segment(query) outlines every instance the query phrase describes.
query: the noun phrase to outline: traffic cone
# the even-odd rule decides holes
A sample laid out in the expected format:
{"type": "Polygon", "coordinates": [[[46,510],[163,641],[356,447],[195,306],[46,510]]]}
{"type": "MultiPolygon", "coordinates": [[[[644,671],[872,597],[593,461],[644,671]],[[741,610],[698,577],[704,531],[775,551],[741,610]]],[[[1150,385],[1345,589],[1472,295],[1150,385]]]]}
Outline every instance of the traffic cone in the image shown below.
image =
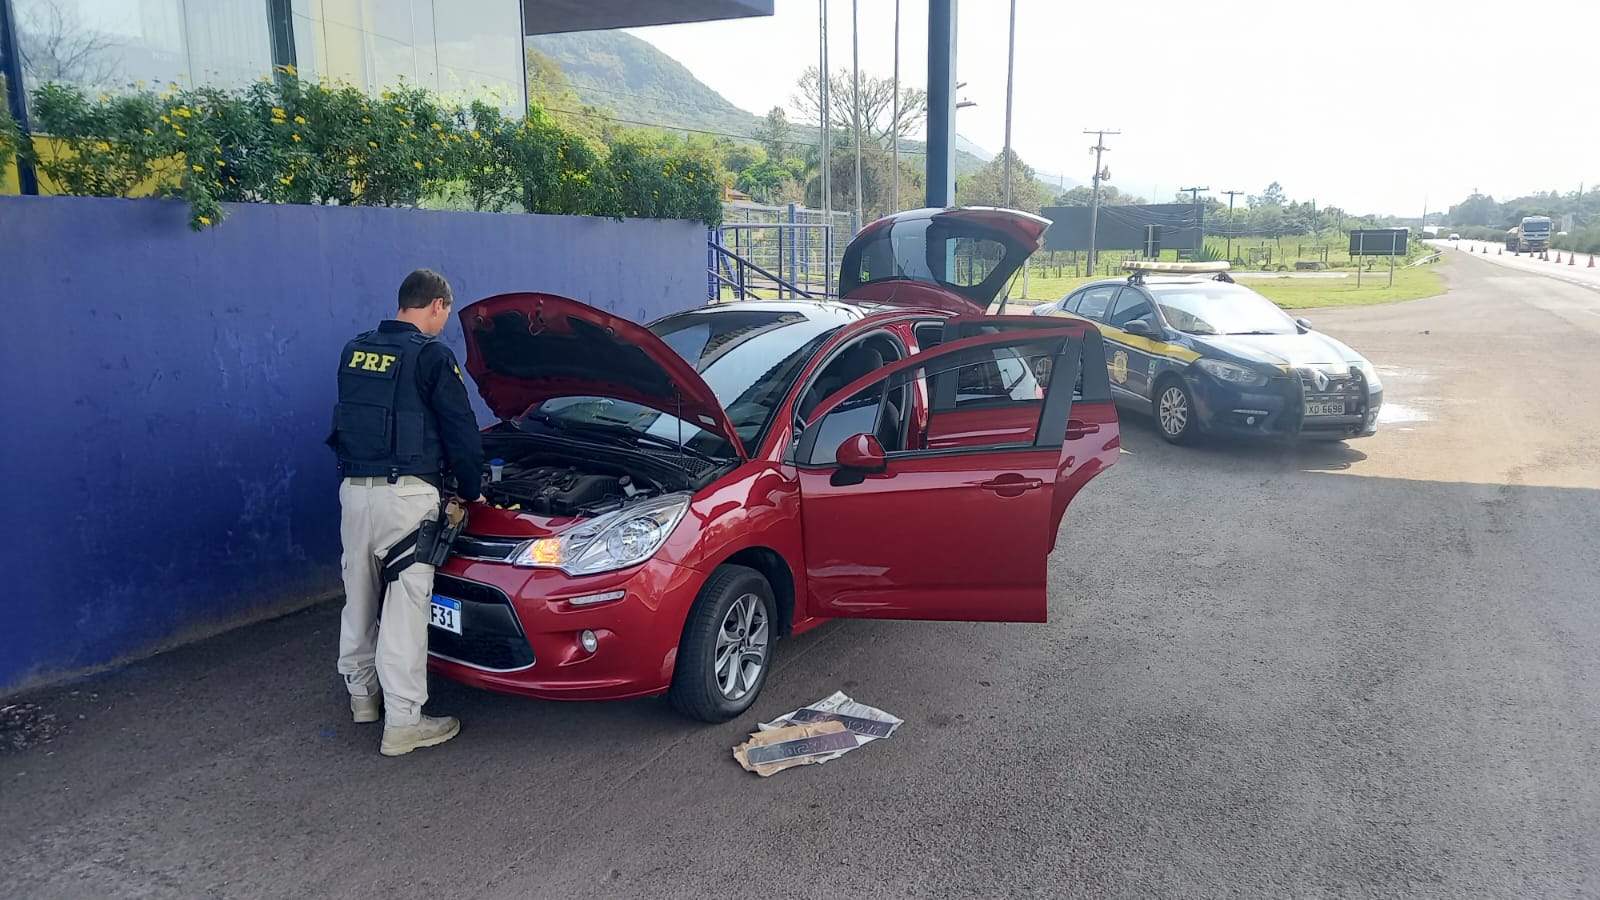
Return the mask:
{"type": "Polygon", "coordinates": [[[1593,254],[1591,254],[1589,260],[1587,268],[1595,268],[1595,263],[1593,254]]]}
{"type": "Polygon", "coordinates": [[[1559,250],[1555,259],[1555,263],[1559,265],[1561,262],[1561,254],[1559,250]]]}
{"type": "Polygon", "coordinates": [[[1567,264],[1570,266],[1575,265],[1576,254],[1573,253],[1569,255],[1567,264]]]}
{"type": "Polygon", "coordinates": [[[1497,247],[1497,251],[1496,255],[1503,255],[1503,247],[1497,247]]]}

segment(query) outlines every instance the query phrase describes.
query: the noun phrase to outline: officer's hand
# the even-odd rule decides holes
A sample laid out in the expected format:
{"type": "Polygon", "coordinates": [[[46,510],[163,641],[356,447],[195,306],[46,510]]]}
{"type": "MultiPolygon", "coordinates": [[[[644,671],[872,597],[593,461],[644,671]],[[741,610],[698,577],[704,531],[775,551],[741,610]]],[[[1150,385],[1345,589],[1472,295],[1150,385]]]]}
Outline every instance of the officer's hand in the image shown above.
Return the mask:
{"type": "Polygon", "coordinates": [[[478,498],[474,502],[481,504],[488,504],[489,501],[486,495],[480,494],[478,498]]]}

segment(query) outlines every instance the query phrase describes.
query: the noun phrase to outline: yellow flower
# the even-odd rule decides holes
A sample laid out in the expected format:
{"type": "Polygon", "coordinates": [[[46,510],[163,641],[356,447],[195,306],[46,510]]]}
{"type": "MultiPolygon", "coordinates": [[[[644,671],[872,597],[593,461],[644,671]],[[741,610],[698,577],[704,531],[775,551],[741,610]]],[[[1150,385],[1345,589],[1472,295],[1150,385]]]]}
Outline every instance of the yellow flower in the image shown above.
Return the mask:
{"type": "Polygon", "coordinates": [[[171,124],[171,121],[169,117],[165,115],[161,115],[159,118],[160,121],[167,124],[171,124]]]}
{"type": "Polygon", "coordinates": [[[374,141],[368,141],[368,146],[374,149],[378,148],[378,143],[374,141]]]}
{"type": "Polygon", "coordinates": [[[432,123],[431,128],[435,131],[442,131],[442,126],[438,123],[432,123]]]}
{"type": "Polygon", "coordinates": [[[177,115],[186,118],[192,117],[192,112],[186,107],[179,107],[173,112],[177,115]]]}
{"type": "Polygon", "coordinates": [[[292,176],[280,178],[280,182],[284,185],[291,185],[293,180],[292,176]]]}
{"type": "Polygon", "coordinates": [[[292,134],[293,141],[298,143],[302,141],[300,135],[296,134],[292,134]]]}
{"type": "Polygon", "coordinates": [[[414,168],[418,170],[422,170],[424,168],[422,163],[419,161],[414,161],[413,164],[414,168]]]}
{"type": "Polygon", "coordinates": [[[371,121],[370,117],[363,117],[360,121],[364,124],[371,124],[372,119],[371,121]]]}
{"type": "Polygon", "coordinates": [[[177,136],[182,137],[187,137],[186,133],[179,128],[175,127],[175,131],[177,136]]]}
{"type": "Polygon", "coordinates": [[[143,129],[144,134],[153,136],[155,133],[154,131],[148,128],[143,129]]]}
{"type": "Polygon", "coordinates": [[[111,148],[108,142],[102,141],[96,143],[96,149],[103,151],[109,151],[111,148]]]}
{"type": "Polygon", "coordinates": [[[281,118],[286,117],[286,110],[275,106],[272,110],[272,115],[276,118],[281,118]]]}
{"type": "Polygon", "coordinates": [[[405,108],[399,106],[395,106],[394,111],[399,114],[405,114],[406,112],[405,108]]]}
{"type": "Polygon", "coordinates": [[[295,123],[300,124],[306,124],[307,120],[302,116],[297,115],[294,118],[295,123]]]}
{"type": "Polygon", "coordinates": [[[198,220],[202,225],[209,225],[213,224],[211,218],[204,216],[200,216],[198,220]]]}
{"type": "Polygon", "coordinates": [[[285,65],[280,68],[287,74],[293,76],[297,76],[297,68],[293,65],[285,65]]]}
{"type": "Polygon", "coordinates": [[[380,93],[380,98],[384,100],[388,100],[392,98],[392,93],[386,90],[380,93]]]}
{"type": "Polygon", "coordinates": [[[197,164],[193,164],[192,167],[193,171],[198,172],[204,172],[204,167],[197,164]]]}
{"type": "Polygon", "coordinates": [[[98,94],[100,102],[106,102],[111,99],[109,95],[105,93],[98,94]]]}
{"type": "Polygon", "coordinates": [[[471,133],[471,137],[476,140],[481,139],[481,133],[477,130],[473,130],[471,133]]]}

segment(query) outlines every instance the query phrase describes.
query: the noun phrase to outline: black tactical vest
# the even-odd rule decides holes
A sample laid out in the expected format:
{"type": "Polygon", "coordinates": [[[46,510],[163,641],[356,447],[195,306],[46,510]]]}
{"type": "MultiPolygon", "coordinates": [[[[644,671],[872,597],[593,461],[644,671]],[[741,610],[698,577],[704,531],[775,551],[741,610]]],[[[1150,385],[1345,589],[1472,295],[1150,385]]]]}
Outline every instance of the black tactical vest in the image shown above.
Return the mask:
{"type": "Polygon", "coordinates": [[[419,382],[419,360],[423,348],[435,338],[419,333],[369,331],[348,342],[341,354],[338,375],[338,401],[335,413],[335,447],[342,474],[350,477],[416,475],[439,475],[444,468],[443,449],[434,414],[425,403],[419,382]]]}

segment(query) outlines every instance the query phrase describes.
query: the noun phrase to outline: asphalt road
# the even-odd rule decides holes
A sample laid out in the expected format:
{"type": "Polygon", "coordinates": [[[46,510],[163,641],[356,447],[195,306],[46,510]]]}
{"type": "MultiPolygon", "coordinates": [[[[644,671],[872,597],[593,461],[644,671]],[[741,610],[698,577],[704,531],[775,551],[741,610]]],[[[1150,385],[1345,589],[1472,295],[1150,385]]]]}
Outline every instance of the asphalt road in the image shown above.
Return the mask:
{"type": "Polygon", "coordinates": [[[465,730],[452,744],[393,760],[378,756],[375,726],[351,726],[332,666],[337,618],[329,606],[229,634],[63,690],[23,698],[67,728],[47,744],[0,752],[0,894],[9,897],[1264,897],[1575,897],[1600,894],[1600,408],[1600,292],[1466,257],[1450,259],[1448,295],[1404,304],[1311,313],[1314,323],[1365,351],[1382,369],[1391,406],[1379,436],[1345,445],[1170,448],[1128,416],[1122,462],[1074,503],[1051,567],[1052,622],[1045,626],[839,621],[787,644],[755,716],[717,728],[680,722],[661,701],[566,705],[518,700],[436,683],[434,708],[461,714],[465,730]],[[836,761],[760,779],[737,768],[728,751],[755,722],[840,689],[907,719],[899,734],[836,761]]]}

